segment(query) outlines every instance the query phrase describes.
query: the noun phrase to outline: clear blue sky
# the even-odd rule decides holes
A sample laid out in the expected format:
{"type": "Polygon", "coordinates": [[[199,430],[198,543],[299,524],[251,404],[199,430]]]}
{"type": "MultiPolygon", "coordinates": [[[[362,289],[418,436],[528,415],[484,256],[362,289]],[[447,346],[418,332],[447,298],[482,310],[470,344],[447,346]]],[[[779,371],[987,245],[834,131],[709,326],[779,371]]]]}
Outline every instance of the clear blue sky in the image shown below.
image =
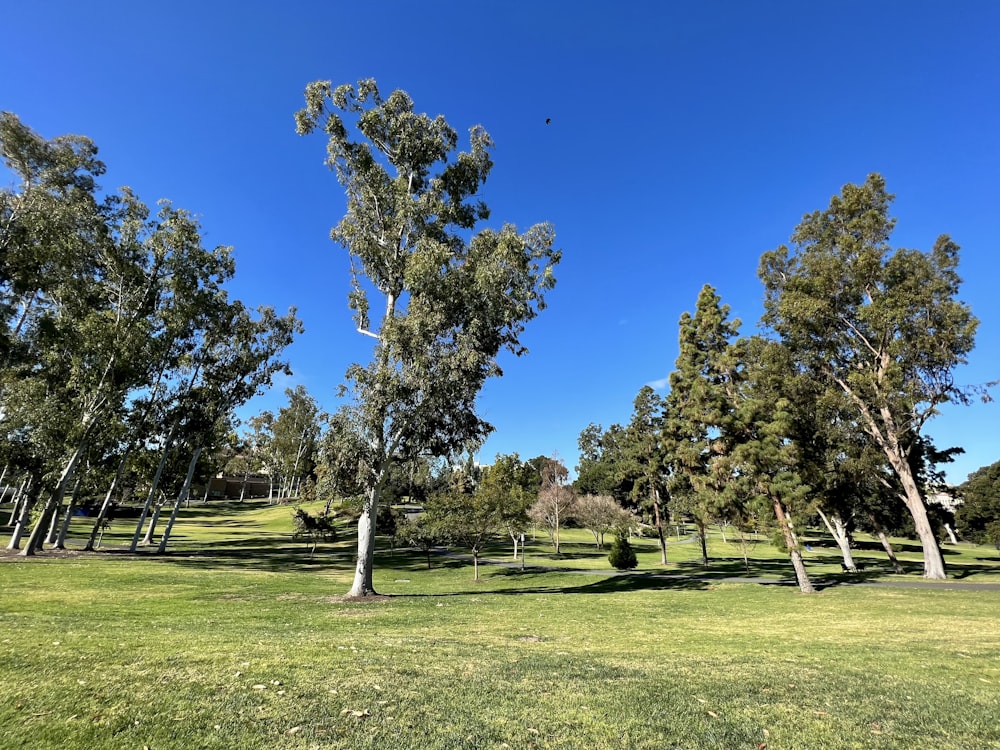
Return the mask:
{"type": "MultiPolygon", "coordinates": [[[[762,288],[755,274],[760,253],[785,241],[804,213],[824,207],[841,186],[880,171],[897,197],[895,245],[926,249],[945,231],[962,246],[963,297],[981,320],[976,350],[956,378],[970,384],[1000,378],[1000,44],[1000,4],[991,0],[815,3],[782,1],[598,2],[388,0],[384,2],[92,2],[4,2],[0,47],[0,104],[46,137],[73,132],[93,137],[109,167],[104,187],[132,186],[150,204],[163,196],[201,216],[209,244],[234,245],[238,266],[234,294],[250,304],[297,305],[307,330],[288,353],[296,374],[251,409],[280,407],[283,387],[301,383],[328,409],[336,408],[334,391],[349,361],[367,359],[371,341],[355,333],[346,304],[347,257],[326,235],[345,210],[341,189],[323,165],[323,139],[296,137],[292,120],[308,81],[352,82],[374,76],[384,92],[403,87],[422,111],[444,115],[460,132],[482,123],[496,140],[495,168],[484,193],[497,222],[553,222],[564,257],[549,307],[527,330],[528,357],[504,360],[506,375],[486,386],[480,406],[497,430],[479,456],[488,463],[496,452],[518,451],[523,457],[556,452],[573,468],[578,433],[589,423],[627,422],[636,391],[669,375],[677,353],[677,321],[706,282],[714,286],[751,333],[761,313],[762,288]]],[[[948,407],[928,428],[940,446],[961,445],[968,451],[948,472],[952,482],[1000,457],[1000,404],[948,407]]]]}

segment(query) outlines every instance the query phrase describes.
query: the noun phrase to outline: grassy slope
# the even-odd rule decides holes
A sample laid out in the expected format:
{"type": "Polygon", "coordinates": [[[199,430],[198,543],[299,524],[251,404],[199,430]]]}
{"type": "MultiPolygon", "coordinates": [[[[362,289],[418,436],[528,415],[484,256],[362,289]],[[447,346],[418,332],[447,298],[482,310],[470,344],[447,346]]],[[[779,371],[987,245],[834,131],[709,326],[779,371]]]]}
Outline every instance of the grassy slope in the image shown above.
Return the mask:
{"type": "MultiPolygon", "coordinates": [[[[313,560],[288,542],[289,509],[272,507],[238,511],[230,505],[228,516],[197,507],[177,529],[177,552],[162,558],[107,554],[0,564],[0,744],[38,748],[491,748],[756,748],[763,742],[770,748],[1000,748],[1000,592],[925,590],[831,586],[815,597],[800,596],[791,586],[712,583],[688,578],[617,577],[487,568],[479,585],[463,561],[437,559],[429,572],[423,557],[402,553],[380,559],[375,583],[393,598],[365,604],[340,602],[351,575],[351,540],[324,547],[313,560]]],[[[997,555],[981,548],[962,551],[967,580],[990,580],[1000,566],[997,555]]],[[[755,573],[782,575],[779,557],[757,544],[755,573]]],[[[571,539],[574,566],[599,565],[581,533],[571,539]]],[[[688,570],[694,544],[671,546],[672,572],[688,570]]],[[[527,562],[554,564],[540,539],[527,562]]],[[[818,548],[813,568],[837,570],[818,548]]],[[[655,547],[640,554],[643,567],[653,568],[655,547]]],[[[124,528],[106,542],[111,548],[126,535],[124,528]]]]}

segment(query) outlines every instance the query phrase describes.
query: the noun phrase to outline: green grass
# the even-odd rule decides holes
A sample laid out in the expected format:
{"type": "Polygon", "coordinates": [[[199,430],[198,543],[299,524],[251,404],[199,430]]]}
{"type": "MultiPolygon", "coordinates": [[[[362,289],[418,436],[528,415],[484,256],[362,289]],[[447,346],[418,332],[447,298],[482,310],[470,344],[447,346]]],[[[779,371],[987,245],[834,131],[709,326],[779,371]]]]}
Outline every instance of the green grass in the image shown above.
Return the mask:
{"type": "MultiPolygon", "coordinates": [[[[429,572],[422,554],[380,552],[375,586],[392,597],[370,603],[342,602],[352,574],[352,539],[323,546],[311,560],[304,543],[289,543],[290,508],[232,504],[186,511],[168,556],[129,556],[115,551],[128,534],[114,529],[102,554],[0,561],[0,745],[39,748],[742,748],[949,748],[958,750],[1000,747],[1000,591],[919,589],[829,585],[817,596],[800,596],[768,546],[755,544],[753,568],[774,585],[722,583],[702,578],[694,544],[671,545],[669,573],[699,572],[699,577],[614,576],[487,567],[477,585],[465,560],[436,557],[429,572]]],[[[597,568],[604,554],[587,554],[587,532],[570,532],[570,556],[554,560],[542,538],[528,550],[528,564],[597,568]]],[[[962,580],[995,580],[1000,560],[993,550],[969,548],[949,557],[975,569],[962,580]]],[[[811,566],[828,585],[843,580],[823,549],[815,547],[811,566]]],[[[714,539],[712,554],[729,555],[714,566],[743,565],[736,549],[714,539]]],[[[644,571],[657,569],[655,545],[640,554],[644,571]]]]}

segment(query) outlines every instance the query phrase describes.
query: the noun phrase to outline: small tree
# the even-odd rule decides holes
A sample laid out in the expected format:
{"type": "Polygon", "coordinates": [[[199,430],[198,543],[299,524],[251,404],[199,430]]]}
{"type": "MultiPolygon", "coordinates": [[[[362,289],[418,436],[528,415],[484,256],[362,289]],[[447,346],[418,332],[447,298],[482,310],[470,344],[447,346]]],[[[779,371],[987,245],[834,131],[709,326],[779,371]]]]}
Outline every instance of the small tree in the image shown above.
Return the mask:
{"type": "Polygon", "coordinates": [[[632,513],[623,508],[610,496],[596,495],[585,495],[578,498],[574,507],[573,516],[577,523],[593,533],[596,545],[599,550],[604,548],[604,535],[611,530],[626,530],[631,526],[635,519],[632,513]]]}
{"type": "Polygon", "coordinates": [[[618,570],[630,570],[637,567],[637,558],[634,551],[629,542],[627,536],[623,533],[619,533],[616,537],[612,545],[608,558],[611,565],[618,570]]]}
{"type": "Polygon", "coordinates": [[[428,569],[431,569],[431,551],[441,543],[442,536],[433,519],[425,513],[413,519],[407,519],[400,526],[398,535],[410,545],[425,553],[428,569]]]}
{"type": "Polygon", "coordinates": [[[311,542],[310,559],[314,553],[319,541],[330,541],[336,539],[336,531],[333,520],[333,516],[323,513],[314,516],[301,508],[295,508],[293,520],[294,526],[293,539],[299,539],[304,538],[311,542]]]}
{"type": "Polygon", "coordinates": [[[576,500],[575,495],[569,487],[555,484],[542,488],[536,501],[529,510],[528,515],[534,523],[545,528],[554,547],[557,555],[561,554],[560,543],[560,529],[567,519],[572,516],[576,500]]]}

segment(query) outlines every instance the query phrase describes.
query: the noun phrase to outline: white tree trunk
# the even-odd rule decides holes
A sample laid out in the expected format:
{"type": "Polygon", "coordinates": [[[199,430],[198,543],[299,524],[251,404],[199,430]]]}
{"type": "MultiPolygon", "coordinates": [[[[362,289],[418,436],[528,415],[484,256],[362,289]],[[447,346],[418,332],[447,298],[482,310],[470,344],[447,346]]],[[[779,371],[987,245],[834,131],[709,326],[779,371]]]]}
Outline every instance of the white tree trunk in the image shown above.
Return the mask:
{"type": "Polygon", "coordinates": [[[353,584],[348,593],[348,597],[363,597],[377,595],[373,585],[374,546],[375,540],[375,523],[378,502],[383,482],[379,481],[370,491],[358,522],[358,548],[356,569],[353,584]]]}
{"type": "Polygon", "coordinates": [[[838,513],[832,514],[833,520],[833,525],[820,508],[818,512],[824,524],[835,540],[841,552],[843,560],[843,566],[847,572],[857,572],[857,568],[850,547],[850,540],[846,527],[838,513]]]}
{"type": "Polygon", "coordinates": [[[169,520],[162,536],[157,550],[157,554],[162,554],[165,550],[174,524],[181,506],[187,498],[190,492],[191,483],[198,459],[203,449],[199,447],[195,451],[190,463],[183,487],[173,507],[169,520]]]}
{"type": "Polygon", "coordinates": [[[99,533],[103,536],[103,526],[115,492],[120,481],[127,463],[128,458],[131,451],[131,447],[127,448],[120,461],[115,475],[107,492],[91,531],[91,534],[85,547],[85,551],[92,551],[95,547],[95,542],[99,533]]]}
{"type": "Polygon", "coordinates": [[[782,531],[801,593],[816,593],[808,576],[791,521],[787,517],[783,505],[779,499],[775,498],[773,504],[777,520],[782,531]]]}
{"type": "Polygon", "coordinates": [[[954,545],[958,545],[959,541],[953,529],[950,524],[946,523],[945,522],[944,527],[949,537],[950,542],[954,545]]]}
{"type": "Polygon", "coordinates": [[[146,518],[152,505],[167,458],[175,432],[177,428],[176,421],[171,427],[165,439],[163,450],[149,491],[139,517],[134,534],[129,547],[129,553],[135,553],[146,518]]]}
{"type": "Polygon", "coordinates": [[[80,484],[80,476],[78,475],[76,481],[65,515],[55,542],[55,549],[65,549],[65,543],[71,521],[75,510],[78,504],[78,496],[80,484]]]}
{"type": "Polygon", "coordinates": [[[33,556],[40,547],[43,531],[51,518],[51,514],[60,506],[68,485],[72,479],[80,458],[85,454],[89,442],[85,439],[80,442],[64,468],[56,488],[52,493],[32,531],[25,547],[20,554],[24,556],[33,556]]]}
{"type": "Polygon", "coordinates": [[[16,522],[11,538],[7,546],[7,550],[16,550],[20,549],[20,542],[29,521],[32,508],[35,502],[35,496],[31,493],[31,489],[29,485],[28,491],[24,493],[21,503],[21,510],[16,522]]]}
{"type": "Polygon", "coordinates": [[[156,504],[148,527],[143,538],[140,542],[141,546],[147,546],[152,544],[158,522],[165,500],[156,504]]]}

